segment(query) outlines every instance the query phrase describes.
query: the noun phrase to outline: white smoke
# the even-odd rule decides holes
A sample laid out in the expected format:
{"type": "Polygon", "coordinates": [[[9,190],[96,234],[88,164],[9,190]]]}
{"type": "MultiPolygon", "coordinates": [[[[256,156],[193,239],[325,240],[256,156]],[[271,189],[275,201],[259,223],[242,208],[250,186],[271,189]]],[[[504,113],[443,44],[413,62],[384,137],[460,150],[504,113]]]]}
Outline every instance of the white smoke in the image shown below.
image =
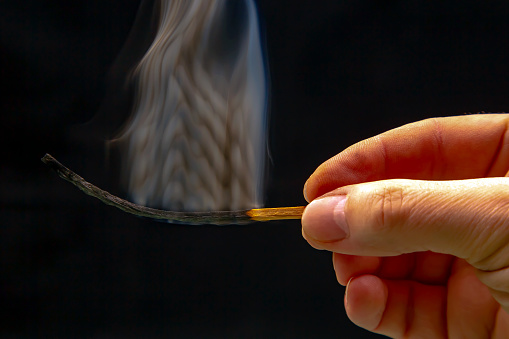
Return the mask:
{"type": "Polygon", "coordinates": [[[174,210],[199,211],[248,209],[261,206],[263,197],[263,176],[265,169],[266,144],[267,81],[256,10],[253,0],[157,0],[159,20],[155,39],[134,71],[136,82],[135,106],[133,116],[119,138],[125,147],[124,168],[131,199],[140,204],[174,210]]]}

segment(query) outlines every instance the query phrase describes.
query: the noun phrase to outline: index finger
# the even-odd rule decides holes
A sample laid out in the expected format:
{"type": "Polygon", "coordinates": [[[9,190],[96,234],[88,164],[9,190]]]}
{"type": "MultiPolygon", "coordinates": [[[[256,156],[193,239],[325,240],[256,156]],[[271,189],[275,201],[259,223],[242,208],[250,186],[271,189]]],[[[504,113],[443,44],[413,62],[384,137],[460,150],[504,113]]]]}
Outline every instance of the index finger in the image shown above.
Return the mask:
{"type": "Polygon", "coordinates": [[[377,180],[392,179],[446,180],[479,178],[493,176],[505,176],[509,166],[509,136],[508,131],[509,114],[479,114],[464,116],[428,119],[402,126],[355,144],[320,165],[306,183],[304,193],[307,201],[311,201],[317,197],[342,186],[377,180]]]}

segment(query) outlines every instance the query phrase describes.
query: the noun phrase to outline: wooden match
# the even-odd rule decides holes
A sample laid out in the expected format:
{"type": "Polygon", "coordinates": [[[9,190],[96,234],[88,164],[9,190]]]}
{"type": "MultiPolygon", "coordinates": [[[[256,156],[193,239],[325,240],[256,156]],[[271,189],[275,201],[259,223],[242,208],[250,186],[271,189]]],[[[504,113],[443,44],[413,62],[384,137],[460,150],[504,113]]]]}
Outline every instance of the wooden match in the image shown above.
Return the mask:
{"type": "Polygon", "coordinates": [[[104,203],[118,208],[128,213],[143,217],[168,221],[173,223],[196,224],[215,224],[219,225],[232,224],[244,224],[253,221],[270,221],[292,219],[301,219],[305,206],[293,207],[266,208],[236,211],[185,212],[170,211],[151,208],[133,203],[118,197],[86,181],[81,177],[57,161],[53,156],[47,154],[40,160],[57,172],[60,177],[71,183],[88,195],[92,196],[100,200],[104,203]]]}

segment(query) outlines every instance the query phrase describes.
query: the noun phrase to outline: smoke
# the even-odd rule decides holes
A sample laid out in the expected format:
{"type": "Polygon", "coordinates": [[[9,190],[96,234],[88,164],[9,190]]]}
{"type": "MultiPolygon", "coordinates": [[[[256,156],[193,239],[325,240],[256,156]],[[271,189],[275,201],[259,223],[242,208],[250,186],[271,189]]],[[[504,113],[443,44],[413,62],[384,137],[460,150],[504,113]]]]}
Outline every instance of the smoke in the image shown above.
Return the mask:
{"type": "Polygon", "coordinates": [[[263,179],[266,158],[267,76],[261,43],[256,8],[252,0],[156,0],[155,5],[158,21],[154,40],[132,73],[135,84],[135,100],[133,114],[117,140],[122,145],[124,176],[131,199],[138,204],[178,211],[236,210],[260,207],[263,202],[263,179]]]}

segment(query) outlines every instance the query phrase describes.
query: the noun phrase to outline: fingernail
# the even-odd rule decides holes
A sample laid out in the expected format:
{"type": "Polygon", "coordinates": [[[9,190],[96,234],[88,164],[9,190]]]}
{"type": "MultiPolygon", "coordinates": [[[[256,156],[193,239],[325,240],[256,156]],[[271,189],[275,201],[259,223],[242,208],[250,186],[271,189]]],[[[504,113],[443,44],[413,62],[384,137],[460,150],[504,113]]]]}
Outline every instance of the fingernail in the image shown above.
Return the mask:
{"type": "Polygon", "coordinates": [[[350,284],[350,283],[353,279],[353,277],[351,277],[348,281],[345,289],[344,302],[346,308],[348,305],[348,292],[350,284]]]}
{"type": "Polygon", "coordinates": [[[304,185],[303,192],[304,197],[307,202],[309,203],[309,201],[307,195],[307,182],[308,184],[307,180],[304,185]]]}
{"type": "Polygon", "coordinates": [[[344,210],[345,204],[347,199],[347,195],[336,195],[334,196],[329,196],[313,200],[306,208],[302,220],[307,233],[316,240],[324,242],[329,242],[343,239],[349,236],[349,229],[346,220],[344,210]]]}

